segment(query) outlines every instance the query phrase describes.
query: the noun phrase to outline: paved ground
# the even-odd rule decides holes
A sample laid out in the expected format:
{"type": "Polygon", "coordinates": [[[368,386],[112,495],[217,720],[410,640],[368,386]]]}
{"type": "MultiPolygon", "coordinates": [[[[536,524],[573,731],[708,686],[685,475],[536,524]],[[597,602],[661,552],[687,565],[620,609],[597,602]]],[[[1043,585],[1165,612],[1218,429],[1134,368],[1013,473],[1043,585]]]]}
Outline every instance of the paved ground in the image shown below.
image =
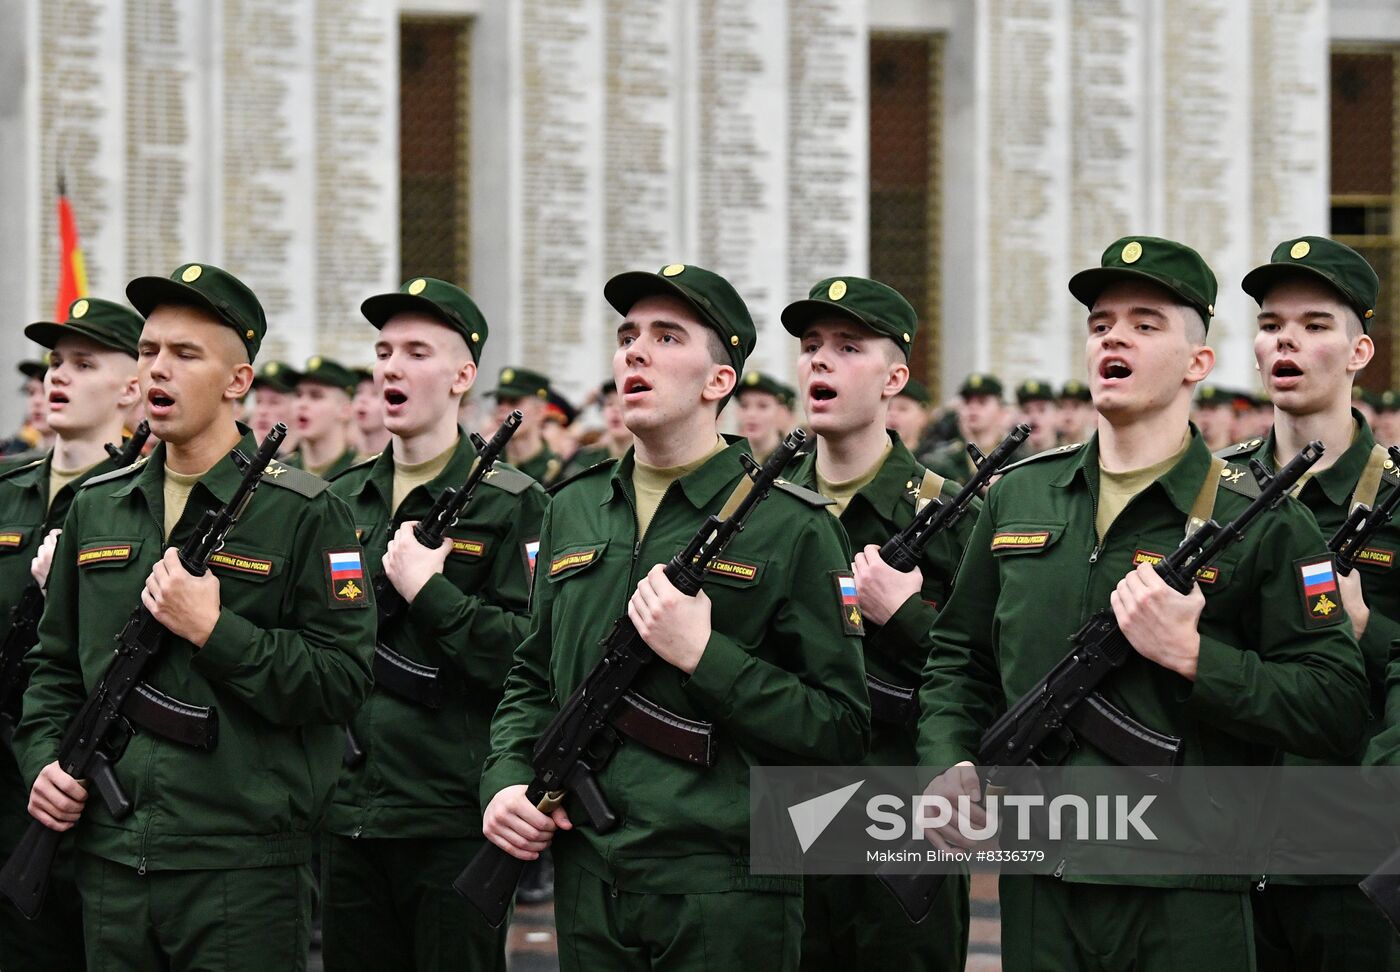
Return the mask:
{"type": "MultiPolygon", "coordinates": [[[[557,972],[557,966],[552,905],[517,906],[511,930],[509,948],[509,963],[511,972],[557,972]]],[[[999,911],[997,903],[995,877],[990,875],[974,876],[973,887],[968,972],[1000,972],[999,941],[999,911]]],[[[313,952],[311,959],[311,972],[323,972],[319,954],[313,952]]]]}

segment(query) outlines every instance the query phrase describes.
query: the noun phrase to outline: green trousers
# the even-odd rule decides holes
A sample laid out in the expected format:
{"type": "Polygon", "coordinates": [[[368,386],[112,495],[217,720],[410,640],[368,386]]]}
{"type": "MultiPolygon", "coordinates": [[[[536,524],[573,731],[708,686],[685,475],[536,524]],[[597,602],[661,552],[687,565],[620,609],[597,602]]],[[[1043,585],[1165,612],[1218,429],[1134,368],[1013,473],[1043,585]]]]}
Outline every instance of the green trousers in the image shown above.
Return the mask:
{"type": "Polygon", "coordinates": [[[327,833],[322,841],[322,946],[326,972],[436,972],[440,970],[471,970],[475,972],[504,972],[507,923],[494,930],[469,903],[451,888],[452,882],[484,843],[484,838],[382,839],[348,838],[327,833]]]}
{"type": "Polygon", "coordinates": [[[802,933],[801,896],[794,894],[737,891],[687,894],[646,894],[620,891],[590,873],[556,857],[555,912],[560,972],[703,972],[796,972],[802,933]]]}
{"type": "Polygon", "coordinates": [[[809,877],[804,880],[804,928],[800,968],[805,972],[848,972],[861,968],[899,969],[903,972],[962,972],[965,966],[969,931],[969,881],[965,875],[950,875],[935,900],[928,916],[917,925],[909,920],[893,895],[874,876],[834,875],[809,877]]]}
{"type": "Polygon", "coordinates": [[[1263,891],[1252,892],[1256,950],[1260,972],[1338,972],[1365,969],[1369,972],[1400,972],[1400,938],[1381,913],[1356,885],[1284,885],[1270,882],[1263,891]]]}
{"type": "MultiPolygon", "coordinates": [[[[27,920],[8,902],[0,900],[0,970],[42,969],[48,972],[81,972],[84,966],[81,905],[74,878],[74,854],[69,837],[61,841],[49,882],[48,892],[42,911],[34,921],[27,920]]],[[[4,806],[0,811],[0,861],[6,860],[32,820],[27,811],[28,792],[23,786],[11,755],[7,750],[1,756],[0,785],[4,806]]]]}
{"type": "Polygon", "coordinates": [[[1000,879],[1003,972],[1251,972],[1256,968],[1250,903],[1247,892],[1222,892],[1073,883],[1042,876],[1012,875],[1000,879]]]}
{"type": "Polygon", "coordinates": [[[142,875],[130,867],[80,852],[77,865],[77,881],[82,897],[84,934],[89,972],[267,972],[274,970],[301,972],[307,967],[313,877],[308,865],[197,871],[150,871],[142,875]]]}

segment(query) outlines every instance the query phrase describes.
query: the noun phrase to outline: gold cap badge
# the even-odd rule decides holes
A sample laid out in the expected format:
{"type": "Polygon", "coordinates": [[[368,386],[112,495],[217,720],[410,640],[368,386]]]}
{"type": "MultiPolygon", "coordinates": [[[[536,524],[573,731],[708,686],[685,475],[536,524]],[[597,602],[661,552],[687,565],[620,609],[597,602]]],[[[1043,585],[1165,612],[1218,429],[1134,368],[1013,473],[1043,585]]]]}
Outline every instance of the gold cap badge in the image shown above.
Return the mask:
{"type": "Polygon", "coordinates": [[[847,292],[847,284],[841,280],[837,280],[832,282],[828,289],[828,298],[834,301],[838,301],[844,297],[847,292]]]}
{"type": "Polygon", "coordinates": [[[679,275],[685,269],[684,265],[678,264],[671,264],[663,268],[662,272],[663,276],[672,277],[679,275]]]}
{"type": "Polygon", "coordinates": [[[202,273],[202,267],[199,265],[191,265],[185,269],[181,275],[182,282],[191,283],[198,279],[202,273]]]}
{"type": "Polygon", "coordinates": [[[976,388],[981,386],[983,382],[982,376],[979,374],[974,374],[969,377],[968,383],[970,387],[976,388]]]}
{"type": "Polygon", "coordinates": [[[1374,315],[1374,309],[1368,309],[1364,314],[1365,319],[1371,319],[1374,315]]]}
{"type": "Polygon", "coordinates": [[[70,316],[75,319],[80,319],[89,311],[89,302],[85,299],[80,299],[73,304],[70,312],[70,316]]]}
{"type": "Polygon", "coordinates": [[[267,364],[264,370],[266,375],[276,375],[280,370],[280,364],[274,361],[267,364]]]}
{"type": "Polygon", "coordinates": [[[1290,250],[1291,257],[1295,259],[1301,259],[1305,257],[1309,254],[1311,248],[1308,242],[1304,240],[1300,240],[1294,244],[1290,250]]]}
{"type": "Polygon", "coordinates": [[[751,385],[755,385],[759,383],[760,377],[757,372],[750,372],[746,375],[745,380],[746,384],[751,385]]]}
{"type": "Polygon", "coordinates": [[[1125,245],[1121,253],[1121,258],[1124,263],[1131,264],[1136,262],[1141,257],[1143,250],[1141,243],[1134,240],[1125,245]]]}
{"type": "Polygon", "coordinates": [[[502,370],[500,377],[500,382],[505,383],[511,382],[515,376],[513,369],[507,368],[502,370]]]}
{"type": "Polygon", "coordinates": [[[411,282],[408,288],[409,295],[420,295],[426,287],[426,280],[423,278],[417,278],[411,282]]]}
{"type": "Polygon", "coordinates": [[[323,359],[319,356],[314,356],[308,360],[308,369],[313,370],[320,368],[323,359]]]}
{"type": "Polygon", "coordinates": [[[730,342],[732,346],[738,346],[740,342],[740,338],[736,335],[731,335],[730,342]]]}

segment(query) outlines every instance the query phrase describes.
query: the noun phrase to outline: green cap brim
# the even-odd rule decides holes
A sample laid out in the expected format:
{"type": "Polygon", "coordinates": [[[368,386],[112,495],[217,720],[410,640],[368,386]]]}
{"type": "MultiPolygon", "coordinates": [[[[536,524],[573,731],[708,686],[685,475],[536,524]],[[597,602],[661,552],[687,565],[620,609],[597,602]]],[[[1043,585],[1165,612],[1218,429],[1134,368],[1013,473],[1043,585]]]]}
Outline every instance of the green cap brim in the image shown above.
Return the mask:
{"type": "MultiPolygon", "coordinates": [[[[723,336],[727,334],[725,324],[709,309],[707,300],[674,280],[655,273],[643,271],[628,271],[615,276],[606,283],[604,289],[604,297],[617,312],[625,317],[638,300],[651,296],[671,296],[679,299],[692,308],[706,325],[717,331],[723,336]]],[[[736,349],[726,345],[732,360],[736,349]]]]}
{"type": "Polygon", "coordinates": [[[870,330],[880,333],[871,321],[857,311],[840,303],[816,298],[808,298],[793,302],[785,307],[781,314],[781,321],[785,329],[795,337],[801,338],[806,330],[814,321],[835,316],[850,320],[870,330]]]}
{"type": "Polygon", "coordinates": [[[401,313],[420,313],[436,319],[444,325],[459,333],[467,344],[474,361],[478,361],[479,343],[475,343],[466,336],[473,332],[473,326],[438,303],[421,295],[398,292],[375,295],[364,300],[361,305],[361,314],[376,328],[381,330],[389,320],[401,313]]]}
{"type": "Polygon", "coordinates": [[[1069,282],[1069,289],[1073,296],[1090,309],[1104,290],[1113,284],[1124,281],[1140,281],[1153,284],[1173,294],[1186,304],[1200,311],[1208,324],[1213,314],[1211,309],[1188,291],[1155,275],[1127,268],[1113,267],[1098,267],[1084,270],[1074,275],[1069,282]]]}
{"type": "Polygon", "coordinates": [[[1332,276],[1315,267],[1299,263],[1269,263],[1256,268],[1245,275],[1241,282],[1242,289],[1260,305],[1270,289],[1283,279],[1300,275],[1307,275],[1322,281],[1337,293],[1344,303],[1356,311],[1361,320],[1364,330],[1369,331],[1370,321],[1365,315],[1371,308],[1363,306],[1332,276]]]}
{"type": "Polygon", "coordinates": [[[44,321],[32,323],[24,328],[24,335],[30,340],[51,350],[56,348],[61,337],[77,335],[88,339],[110,349],[121,351],[133,357],[137,357],[134,349],[122,345],[113,336],[89,330],[80,323],[62,324],[44,321]]]}

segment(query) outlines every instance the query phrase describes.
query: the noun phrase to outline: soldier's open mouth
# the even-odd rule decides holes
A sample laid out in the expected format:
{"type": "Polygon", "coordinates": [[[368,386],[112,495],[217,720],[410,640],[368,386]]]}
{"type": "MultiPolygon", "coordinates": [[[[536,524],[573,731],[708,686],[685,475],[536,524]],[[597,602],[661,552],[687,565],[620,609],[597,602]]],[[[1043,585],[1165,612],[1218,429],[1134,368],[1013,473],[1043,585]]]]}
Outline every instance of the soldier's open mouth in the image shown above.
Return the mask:
{"type": "Polygon", "coordinates": [[[406,403],[407,397],[403,393],[396,391],[390,391],[386,390],[384,394],[385,401],[390,405],[396,406],[406,403]]]}
{"type": "Polygon", "coordinates": [[[1119,359],[1106,359],[1100,366],[1100,377],[1111,380],[1128,378],[1133,374],[1132,369],[1123,361],[1119,359]]]}
{"type": "Polygon", "coordinates": [[[165,395],[153,392],[148,397],[149,403],[158,408],[164,408],[174,405],[174,400],[165,395]]]}
{"type": "Polygon", "coordinates": [[[651,386],[639,377],[632,377],[625,380],[623,388],[625,394],[630,394],[638,392],[643,392],[652,390],[651,386]]]}
{"type": "Polygon", "coordinates": [[[1290,377],[1301,377],[1302,371],[1294,363],[1287,361],[1279,361],[1274,366],[1271,374],[1275,377],[1285,378],[1290,377]]]}
{"type": "Polygon", "coordinates": [[[836,398],[838,394],[835,389],[824,385],[814,385],[809,388],[810,397],[817,401],[827,401],[836,398]]]}
{"type": "Polygon", "coordinates": [[[50,404],[67,404],[69,401],[68,397],[64,394],[60,392],[54,392],[50,394],[49,399],[50,404]]]}

